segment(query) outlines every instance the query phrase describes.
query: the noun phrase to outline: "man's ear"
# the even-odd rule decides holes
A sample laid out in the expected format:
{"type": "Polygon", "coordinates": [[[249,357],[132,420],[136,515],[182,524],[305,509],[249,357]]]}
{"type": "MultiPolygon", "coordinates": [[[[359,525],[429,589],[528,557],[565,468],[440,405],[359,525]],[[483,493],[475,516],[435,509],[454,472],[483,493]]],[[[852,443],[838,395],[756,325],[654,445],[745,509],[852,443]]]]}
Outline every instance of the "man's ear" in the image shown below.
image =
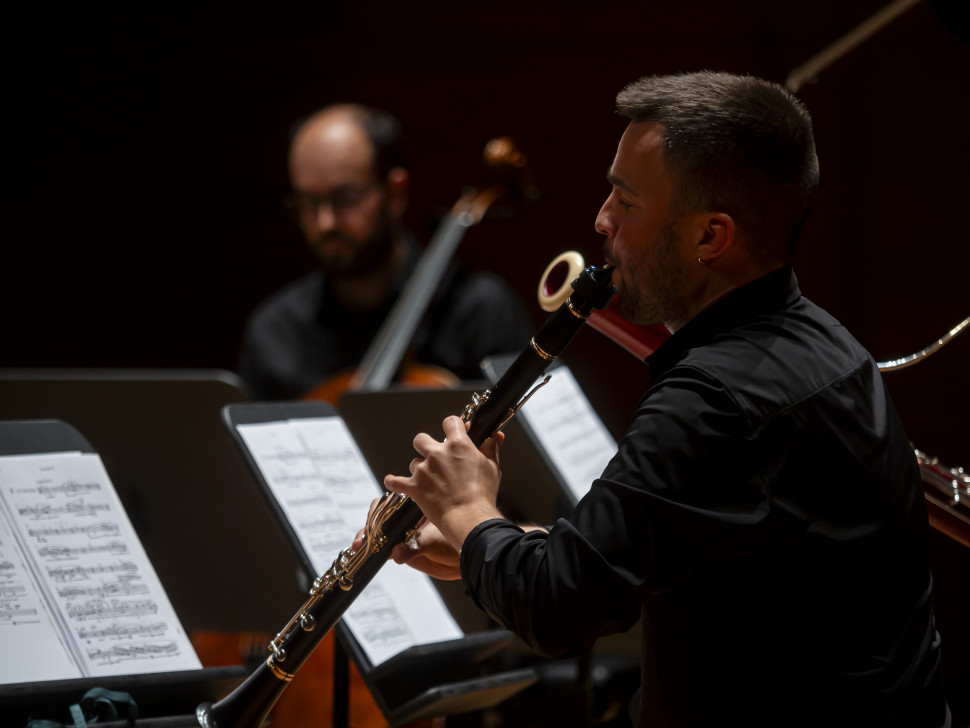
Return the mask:
{"type": "Polygon", "coordinates": [[[410,175],[408,171],[401,167],[395,167],[388,172],[386,180],[386,191],[390,215],[394,219],[400,219],[404,214],[407,208],[409,197],[410,175]]]}
{"type": "Polygon", "coordinates": [[[706,263],[724,255],[736,243],[736,230],[733,218],[725,213],[706,212],[702,214],[697,221],[697,256],[699,261],[706,263]]]}

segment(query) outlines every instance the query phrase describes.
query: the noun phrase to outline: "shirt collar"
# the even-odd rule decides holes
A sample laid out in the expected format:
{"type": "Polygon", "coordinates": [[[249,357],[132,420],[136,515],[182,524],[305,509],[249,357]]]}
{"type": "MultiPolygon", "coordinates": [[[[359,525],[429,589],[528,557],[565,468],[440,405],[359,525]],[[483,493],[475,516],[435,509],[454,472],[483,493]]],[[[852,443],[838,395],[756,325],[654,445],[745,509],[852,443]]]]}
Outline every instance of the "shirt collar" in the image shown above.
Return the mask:
{"type": "Polygon", "coordinates": [[[786,265],[733,291],[701,312],[675,333],[645,360],[650,368],[651,377],[654,381],[668,369],[690,349],[708,342],[721,332],[729,330],[761,314],[770,313],[800,298],[801,293],[791,266],[786,265]]]}

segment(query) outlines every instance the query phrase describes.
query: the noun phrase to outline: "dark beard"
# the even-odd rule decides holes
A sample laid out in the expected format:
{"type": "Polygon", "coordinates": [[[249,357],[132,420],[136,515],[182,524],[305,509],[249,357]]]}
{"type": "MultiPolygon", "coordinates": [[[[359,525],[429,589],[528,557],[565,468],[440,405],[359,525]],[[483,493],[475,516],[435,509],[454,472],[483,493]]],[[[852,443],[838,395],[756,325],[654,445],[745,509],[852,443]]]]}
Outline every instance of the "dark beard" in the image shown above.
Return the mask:
{"type": "Polygon", "coordinates": [[[666,324],[682,320],[686,317],[687,307],[685,288],[685,276],[677,258],[677,242],[674,227],[670,225],[664,227],[661,233],[661,243],[650,269],[651,285],[648,291],[627,287],[618,294],[617,309],[625,319],[639,325],[666,324]]]}
{"type": "Polygon", "coordinates": [[[382,205],[376,227],[368,238],[362,243],[337,231],[319,239],[321,247],[329,241],[341,241],[353,251],[348,258],[339,258],[318,256],[321,268],[327,276],[339,275],[345,277],[365,276],[381,268],[391,256],[395,237],[386,206],[382,205]]]}

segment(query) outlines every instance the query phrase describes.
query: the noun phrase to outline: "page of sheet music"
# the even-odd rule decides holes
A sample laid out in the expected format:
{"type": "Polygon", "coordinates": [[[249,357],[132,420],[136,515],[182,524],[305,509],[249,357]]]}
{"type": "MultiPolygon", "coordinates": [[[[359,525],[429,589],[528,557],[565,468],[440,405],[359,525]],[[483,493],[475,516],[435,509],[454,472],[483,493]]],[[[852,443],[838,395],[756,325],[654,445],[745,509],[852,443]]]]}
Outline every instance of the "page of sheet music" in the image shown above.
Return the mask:
{"type": "MultiPolygon", "coordinates": [[[[69,656],[80,676],[98,676],[201,669],[200,663],[97,455],[79,453],[0,457],[0,503],[40,593],[50,607],[52,622],[58,627],[69,656]]],[[[40,663],[30,650],[24,658],[40,663]]]]}
{"type": "MultiPolygon", "coordinates": [[[[350,546],[357,531],[364,526],[370,504],[382,491],[342,419],[337,416],[236,426],[318,574],[328,570],[340,551],[350,546]]],[[[428,577],[412,569],[391,564],[380,570],[368,586],[353,602],[342,617],[373,664],[377,665],[406,648],[419,644],[460,638],[463,634],[428,577]]]]}
{"type": "Polygon", "coordinates": [[[552,370],[549,382],[538,390],[519,412],[525,419],[577,501],[588,492],[594,480],[599,477],[617,449],[617,444],[595,412],[570,370],[563,365],[552,370]]]}
{"type": "Polygon", "coordinates": [[[69,654],[67,645],[61,639],[43,600],[39,587],[29,569],[5,516],[0,507],[0,643],[3,647],[4,660],[0,660],[0,684],[76,678],[81,677],[81,672],[69,654]]]}

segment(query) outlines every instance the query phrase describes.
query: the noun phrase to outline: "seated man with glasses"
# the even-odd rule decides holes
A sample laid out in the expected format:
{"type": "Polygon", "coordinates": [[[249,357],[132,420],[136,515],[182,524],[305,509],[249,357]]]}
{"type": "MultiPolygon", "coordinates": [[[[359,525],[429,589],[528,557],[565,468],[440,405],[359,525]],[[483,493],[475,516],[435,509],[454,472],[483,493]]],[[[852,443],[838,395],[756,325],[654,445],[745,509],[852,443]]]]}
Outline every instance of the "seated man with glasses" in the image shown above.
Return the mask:
{"type": "MultiPolygon", "coordinates": [[[[260,305],[247,321],[239,370],[251,394],[256,400],[303,398],[329,378],[359,364],[421,256],[421,248],[402,223],[408,201],[409,173],[404,167],[400,127],[393,115],[360,105],[343,104],[325,108],[299,124],[289,150],[289,174],[294,193],[286,201],[320,267],[282,290],[260,305]]],[[[498,276],[452,268],[440,283],[438,292],[413,339],[411,349],[417,362],[442,367],[460,379],[480,379],[479,362],[486,356],[519,351],[531,335],[531,324],[520,301],[498,276]]]]}

